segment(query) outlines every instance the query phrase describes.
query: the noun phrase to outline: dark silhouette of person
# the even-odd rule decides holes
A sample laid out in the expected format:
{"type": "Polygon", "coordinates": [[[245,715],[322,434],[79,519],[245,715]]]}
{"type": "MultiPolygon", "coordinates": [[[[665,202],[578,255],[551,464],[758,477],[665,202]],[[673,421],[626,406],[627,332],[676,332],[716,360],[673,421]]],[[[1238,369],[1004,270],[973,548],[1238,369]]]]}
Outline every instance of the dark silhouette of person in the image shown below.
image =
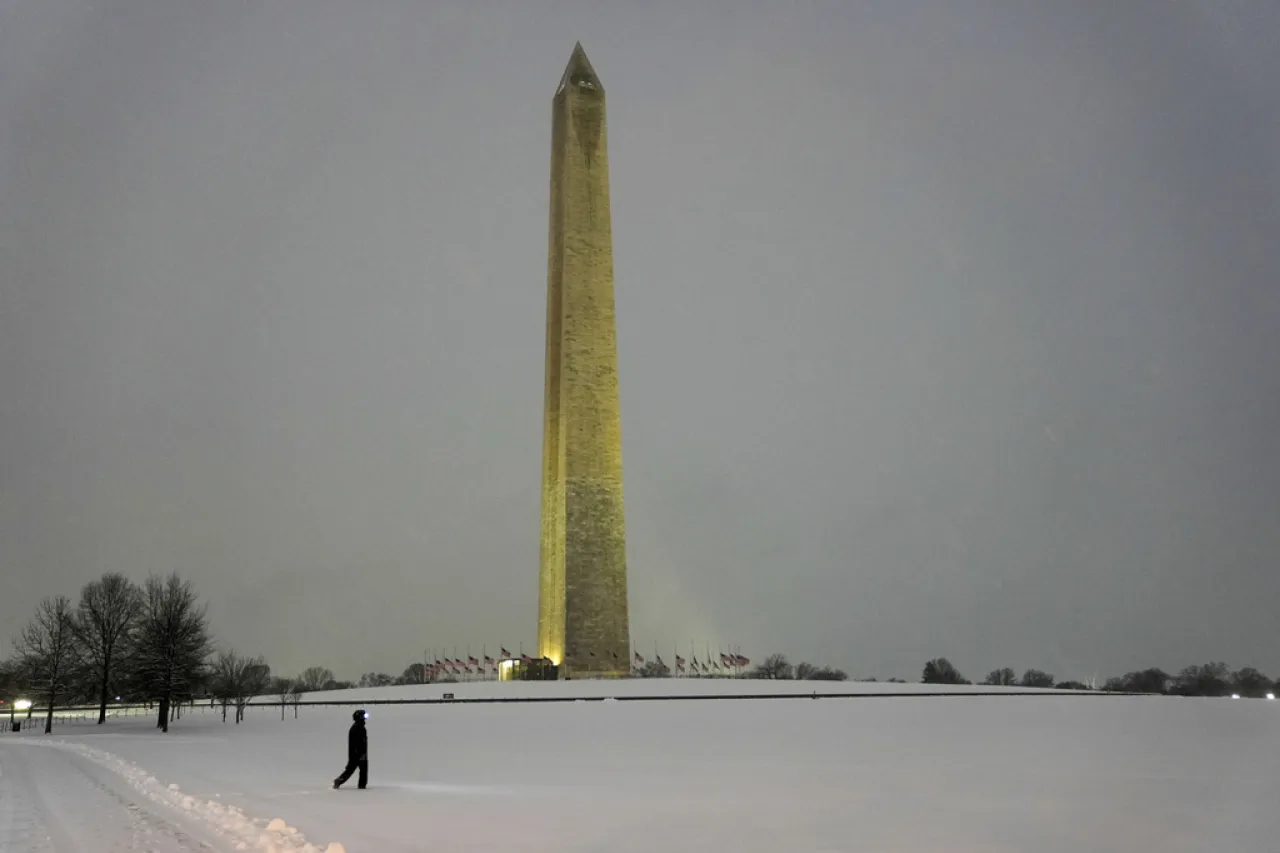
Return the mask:
{"type": "Polygon", "coordinates": [[[354,774],[359,769],[358,789],[366,789],[368,780],[368,750],[367,731],[365,725],[367,714],[364,710],[358,710],[353,713],[353,722],[348,734],[348,760],[345,768],[341,775],[334,780],[333,786],[336,790],[354,774]]]}

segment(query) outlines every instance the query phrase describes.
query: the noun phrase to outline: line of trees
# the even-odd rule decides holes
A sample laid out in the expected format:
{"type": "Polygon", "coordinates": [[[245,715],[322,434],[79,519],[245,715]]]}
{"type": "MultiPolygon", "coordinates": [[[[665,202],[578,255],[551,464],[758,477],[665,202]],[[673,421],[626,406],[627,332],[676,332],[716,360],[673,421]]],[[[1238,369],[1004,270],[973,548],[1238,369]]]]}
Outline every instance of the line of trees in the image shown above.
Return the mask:
{"type": "MultiPolygon", "coordinates": [[[[1189,666],[1173,676],[1158,668],[1150,668],[1107,679],[1101,687],[1077,681],[1055,681],[1053,675],[1036,669],[1028,669],[1019,677],[1011,667],[992,670],[983,681],[983,685],[1076,690],[1098,689],[1102,691],[1187,696],[1225,696],[1238,695],[1242,697],[1261,698],[1274,693],[1280,685],[1252,666],[1233,671],[1223,661],[1189,666]]],[[[921,682],[931,684],[971,684],[945,656],[927,661],[922,672],[921,682]]]]}
{"type": "Polygon", "coordinates": [[[194,689],[203,679],[205,664],[212,648],[206,616],[189,583],[174,575],[148,578],[141,588],[121,574],[108,574],[83,586],[78,604],[61,594],[41,600],[32,619],[13,640],[15,657],[0,665],[4,692],[11,703],[16,693],[26,693],[46,710],[45,733],[51,732],[55,708],[70,702],[98,702],[99,723],[104,723],[110,698],[123,692],[158,705],[158,726],[167,731],[171,705],[191,697],[194,689]]]}
{"type": "MultiPolygon", "coordinates": [[[[51,732],[57,707],[97,705],[99,725],[106,721],[110,704],[119,701],[156,707],[157,727],[166,732],[183,707],[201,699],[220,703],[224,723],[230,712],[238,725],[255,696],[278,697],[282,720],[291,705],[295,718],[304,694],[355,687],[353,682],[338,680],[328,667],[311,666],[294,677],[275,677],[264,657],[245,655],[232,648],[217,648],[209,628],[205,609],[190,582],[175,575],[149,577],[140,586],[121,574],[110,573],[83,586],[77,603],[62,595],[42,599],[29,623],[13,638],[14,656],[0,662],[0,695],[12,713],[14,699],[28,698],[45,713],[44,732],[51,732]]],[[[407,667],[399,678],[372,672],[360,678],[359,687],[426,683],[426,666],[419,661],[407,667]]]]}
{"type": "Polygon", "coordinates": [[[237,724],[254,695],[280,694],[282,706],[292,699],[295,711],[305,689],[321,689],[334,680],[328,670],[320,670],[321,679],[311,669],[295,679],[273,678],[267,661],[228,649],[216,653],[205,611],[190,582],[175,575],[149,577],[140,586],[121,574],[110,573],[83,586],[77,603],[62,594],[41,600],[29,622],[13,640],[14,657],[0,662],[0,694],[12,712],[15,699],[26,697],[45,712],[44,732],[51,733],[56,708],[96,703],[99,725],[105,722],[111,702],[121,700],[156,707],[158,728],[165,732],[183,705],[203,697],[222,702],[224,721],[229,707],[234,708],[237,724]]]}
{"type": "MultiPolygon", "coordinates": [[[[1011,668],[1005,667],[990,671],[982,681],[981,685],[1029,688],[1137,693],[1185,696],[1239,696],[1249,698],[1262,698],[1280,692],[1280,683],[1271,679],[1254,667],[1246,667],[1233,671],[1223,662],[1187,666],[1175,675],[1154,667],[1107,679],[1101,686],[1074,680],[1057,681],[1051,673],[1032,668],[1026,670],[1020,675],[1011,668]]],[[[743,676],[748,678],[779,680],[821,680],[844,681],[848,678],[843,670],[803,663],[793,666],[784,654],[773,654],[743,676]]],[[[926,684],[967,685],[973,684],[945,656],[926,661],[919,681],[926,684]]],[[[651,662],[638,673],[643,677],[669,677],[670,671],[651,662]]],[[[902,679],[890,678],[887,683],[904,683],[902,679]]],[[[859,680],[873,682],[875,678],[859,680]]]]}

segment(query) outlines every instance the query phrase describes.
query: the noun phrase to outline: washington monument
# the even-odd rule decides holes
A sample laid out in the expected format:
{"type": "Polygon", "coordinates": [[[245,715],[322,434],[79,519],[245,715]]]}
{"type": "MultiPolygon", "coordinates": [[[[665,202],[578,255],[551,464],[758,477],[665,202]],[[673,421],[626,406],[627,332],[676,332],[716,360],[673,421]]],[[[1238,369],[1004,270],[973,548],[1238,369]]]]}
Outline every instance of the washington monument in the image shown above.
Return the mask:
{"type": "Polygon", "coordinates": [[[604,89],[580,44],[576,44],[553,99],[542,497],[538,638],[539,654],[559,666],[561,678],[624,676],[629,672],[629,633],[610,206],[604,89]]]}

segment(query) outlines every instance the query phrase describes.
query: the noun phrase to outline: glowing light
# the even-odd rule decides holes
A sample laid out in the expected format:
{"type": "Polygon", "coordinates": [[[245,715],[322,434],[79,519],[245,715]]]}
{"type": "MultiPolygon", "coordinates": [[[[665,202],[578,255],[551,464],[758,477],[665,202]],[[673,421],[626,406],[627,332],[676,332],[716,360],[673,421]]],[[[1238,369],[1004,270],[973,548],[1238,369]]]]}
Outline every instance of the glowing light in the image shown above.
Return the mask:
{"type": "Polygon", "coordinates": [[[33,707],[33,701],[25,699],[21,699],[14,702],[14,709],[21,711],[28,710],[33,707]]]}
{"type": "Polygon", "coordinates": [[[1275,700],[1276,697],[1274,693],[1269,693],[1266,695],[1266,699],[1271,700],[1275,700]]]}
{"type": "Polygon", "coordinates": [[[1240,698],[1239,694],[1232,694],[1231,698],[1235,699],[1239,699],[1240,698]]]}

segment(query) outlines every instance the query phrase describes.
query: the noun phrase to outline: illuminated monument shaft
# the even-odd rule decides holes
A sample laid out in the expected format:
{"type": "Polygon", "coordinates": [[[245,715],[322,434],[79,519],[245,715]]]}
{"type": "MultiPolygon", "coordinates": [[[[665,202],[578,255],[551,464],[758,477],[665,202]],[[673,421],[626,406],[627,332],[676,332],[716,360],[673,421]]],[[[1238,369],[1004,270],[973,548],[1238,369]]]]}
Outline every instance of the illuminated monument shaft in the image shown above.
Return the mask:
{"type": "Polygon", "coordinates": [[[625,675],[629,670],[629,636],[610,209],[604,90],[579,43],[575,49],[553,100],[550,214],[538,640],[539,654],[560,665],[561,676],[580,677],[625,675]]]}

